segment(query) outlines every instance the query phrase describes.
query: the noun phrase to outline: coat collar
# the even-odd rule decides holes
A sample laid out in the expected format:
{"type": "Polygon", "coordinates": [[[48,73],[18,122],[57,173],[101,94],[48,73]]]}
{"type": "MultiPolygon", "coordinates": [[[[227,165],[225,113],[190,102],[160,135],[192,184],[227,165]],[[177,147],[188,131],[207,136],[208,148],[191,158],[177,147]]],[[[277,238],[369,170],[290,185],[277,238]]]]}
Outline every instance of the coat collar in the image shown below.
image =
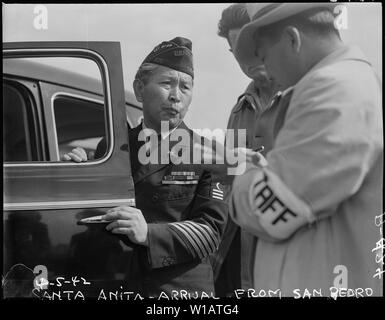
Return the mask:
{"type": "MultiPolygon", "coordinates": [[[[136,171],[132,173],[135,184],[141,181],[145,178],[154,173],[161,170],[166,167],[173,165],[169,160],[167,164],[155,164],[139,165],[136,171]]],[[[130,130],[129,133],[131,160],[138,156],[138,152],[141,145],[143,145],[143,142],[137,140],[140,132],[143,128],[141,124],[135,128],[130,130]]],[[[191,142],[191,129],[188,128],[182,120],[180,125],[176,129],[186,130],[189,134],[190,138],[189,143],[191,142]]],[[[179,142],[170,140],[169,140],[169,151],[179,142]]],[[[158,146],[153,150],[156,154],[160,153],[159,147],[161,146],[161,141],[158,141],[158,146]]],[[[171,137],[169,136],[166,138],[168,139],[171,137]]],[[[169,154],[166,155],[169,157],[169,154]]]]}
{"type": "Polygon", "coordinates": [[[358,46],[354,45],[346,45],[334,51],[322,59],[307,72],[299,82],[294,86],[298,86],[302,82],[306,81],[307,77],[315,71],[328,65],[330,65],[341,61],[352,60],[358,61],[366,63],[371,66],[371,64],[366,57],[362,51],[358,46]]]}

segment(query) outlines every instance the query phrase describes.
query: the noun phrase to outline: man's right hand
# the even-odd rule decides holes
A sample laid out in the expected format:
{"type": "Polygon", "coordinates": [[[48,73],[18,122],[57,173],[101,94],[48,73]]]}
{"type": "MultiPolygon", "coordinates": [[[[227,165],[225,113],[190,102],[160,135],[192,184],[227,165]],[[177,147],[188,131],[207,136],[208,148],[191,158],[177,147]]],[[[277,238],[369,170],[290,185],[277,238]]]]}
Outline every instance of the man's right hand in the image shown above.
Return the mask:
{"type": "Polygon", "coordinates": [[[71,152],[63,154],[61,158],[62,161],[66,161],[83,162],[87,162],[88,159],[86,151],[82,148],[78,147],[74,149],[71,152]]]}

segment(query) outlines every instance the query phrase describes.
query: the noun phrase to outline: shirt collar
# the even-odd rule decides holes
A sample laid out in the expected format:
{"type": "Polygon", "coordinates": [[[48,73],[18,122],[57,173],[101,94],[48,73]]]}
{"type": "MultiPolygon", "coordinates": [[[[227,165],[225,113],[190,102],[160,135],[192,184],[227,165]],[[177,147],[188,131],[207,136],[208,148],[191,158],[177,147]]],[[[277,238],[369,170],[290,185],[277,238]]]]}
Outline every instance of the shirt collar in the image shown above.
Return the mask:
{"type": "MultiPolygon", "coordinates": [[[[144,132],[145,136],[152,136],[150,135],[154,134],[155,130],[148,128],[145,125],[144,120],[142,120],[142,128],[144,132]]],[[[163,140],[167,138],[167,137],[179,127],[179,124],[177,127],[173,128],[173,129],[166,132],[161,132],[162,141],[163,140]]]]}
{"type": "Polygon", "coordinates": [[[234,112],[238,112],[243,108],[247,107],[247,106],[251,107],[255,112],[259,109],[263,108],[259,94],[258,90],[260,90],[255,87],[255,84],[253,80],[248,86],[243,94],[238,97],[236,106],[235,107],[233,111],[234,112]]]}
{"type": "Polygon", "coordinates": [[[294,86],[290,86],[292,87],[289,87],[283,91],[279,91],[272,97],[265,110],[268,110],[270,108],[279,101],[291,92],[294,88],[294,86]]]}
{"type": "Polygon", "coordinates": [[[281,92],[281,96],[283,97],[290,93],[294,88],[294,86],[291,86],[289,87],[283,91],[281,92]]]}

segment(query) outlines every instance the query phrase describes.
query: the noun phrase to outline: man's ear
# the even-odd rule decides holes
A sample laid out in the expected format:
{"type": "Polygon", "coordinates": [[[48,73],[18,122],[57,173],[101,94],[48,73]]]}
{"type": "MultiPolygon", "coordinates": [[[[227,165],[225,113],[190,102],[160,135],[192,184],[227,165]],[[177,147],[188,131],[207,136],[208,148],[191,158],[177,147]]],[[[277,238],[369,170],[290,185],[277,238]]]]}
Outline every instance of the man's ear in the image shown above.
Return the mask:
{"type": "Polygon", "coordinates": [[[136,98],[138,102],[143,102],[143,97],[142,99],[143,94],[144,86],[143,82],[141,80],[135,79],[133,83],[133,87],[136,98]]]}
{"type": "Polygon", "coordinates": [[[285,29],[285,36],[286,36],[290,47],[293,52],[297,54],[300,52],[301,47],[302,43],[301,39],[301,35],[299,31],[296,27],[291,26],[287,26],[285,29]]]}

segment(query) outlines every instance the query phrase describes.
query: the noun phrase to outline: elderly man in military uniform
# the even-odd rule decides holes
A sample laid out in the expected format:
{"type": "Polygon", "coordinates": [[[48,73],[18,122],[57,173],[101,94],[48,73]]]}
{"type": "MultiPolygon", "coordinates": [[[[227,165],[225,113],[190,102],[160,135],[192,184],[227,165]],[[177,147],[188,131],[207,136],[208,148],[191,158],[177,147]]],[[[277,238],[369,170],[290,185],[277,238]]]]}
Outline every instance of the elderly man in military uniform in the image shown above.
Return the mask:
{"type": "MultiPolygon", "coordinates": [[[[144,119],[141,125],[129,131],[131,165],[135,187],[136,207],[122,206],[110,209],[102,218],[111,222],[105,227],[113,234],[126,236],[135,248],[130,270],[126,270],[129,275],[128,287],[147,296],[157,296],[163,292],[169,295],[175,291],[209,296],[214,294],[213,273],[208,256],[217,250],[227,219],[228,209],[225,199],[226,195],[225,174],[220,165],[203,165],[200,161],[192,163],[192,157],[195,143],[201,143],[201,138],[186,126],[183,120],[192,99],[194,73],[190,40],[180,37],[162,42],[145,58],[136,75],[133,85],[137,100],[142,102],[144,119]],[[175,165],[171,158],[177,142],[173,137],[177,131],[187,134],[188,139],[187,143],[180,145],[174,156],[188,153],[184,160],[175,165]],[[158,162],[143,163],[147,156],[154,153],[158,162]],[[163,124],[167,124],[168,130],[163,130],[163,124]]],[[[67,160],[80,161],[87,161],[85,151],[77,148],[65,156],[67,160]]],[[[99,144],[95,156],[98,157],[104,153],[106,143],[104,138],[99,144]]]]}

